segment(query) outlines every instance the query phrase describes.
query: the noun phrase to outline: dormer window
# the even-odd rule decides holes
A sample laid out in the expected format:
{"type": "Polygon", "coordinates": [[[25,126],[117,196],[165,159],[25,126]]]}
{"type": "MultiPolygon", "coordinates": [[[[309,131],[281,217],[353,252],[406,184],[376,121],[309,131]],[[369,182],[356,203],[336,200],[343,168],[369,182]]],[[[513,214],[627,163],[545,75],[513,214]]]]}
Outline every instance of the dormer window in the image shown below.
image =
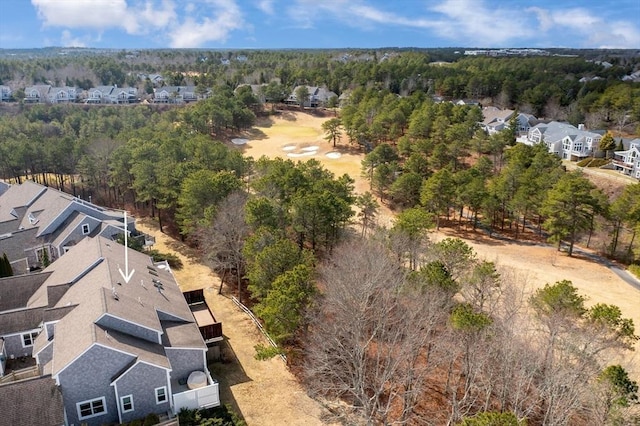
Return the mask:
{"type": "Polygon", "coordinates": [[[85,235],[89,234],[90,232],[90,228],[89,224],[83,224],[82,227],[82,234],[85,235]]]}

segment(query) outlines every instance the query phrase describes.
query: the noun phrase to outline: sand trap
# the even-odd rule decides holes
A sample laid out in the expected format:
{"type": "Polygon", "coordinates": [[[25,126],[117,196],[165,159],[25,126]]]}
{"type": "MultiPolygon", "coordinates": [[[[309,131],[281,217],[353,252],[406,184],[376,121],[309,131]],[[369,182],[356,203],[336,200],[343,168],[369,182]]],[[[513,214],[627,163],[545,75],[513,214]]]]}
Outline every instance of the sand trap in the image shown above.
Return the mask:
{"type": "Polygon", "coordinates": [[[232,138],[232,143],[236,145],[245,145],[248,141],[248,139],[242,138],[234,138],[233,140],[232,138]]]}
{"type": "Polygon", "coordinates": [[[320,148],[317,146],[311,146],[302,148],[301,147],[301,151],[306,151],[304,152],[310,151],[314,151],[314,152],[318,150],[320,148]]]}
{"type": "Polygon", "coordinates": [[[307,151],[299,153],[288,153],[287,156],[290,157],[295,158],[299,157],[315,155],[318,152],[314,150],[315,151],[307,151]]]}
{"type": "Polygon", "coordinates": [[[282,147],[283,152],[284,151],[292,151],[296,149],[296,145],[286,145],[282,147]]]}
{"type": "Polygon", "coordinates": [[[337,159],[341,157],[341,153],[333,151],[326,153],[326,157],[333,159],[337,159]]]}

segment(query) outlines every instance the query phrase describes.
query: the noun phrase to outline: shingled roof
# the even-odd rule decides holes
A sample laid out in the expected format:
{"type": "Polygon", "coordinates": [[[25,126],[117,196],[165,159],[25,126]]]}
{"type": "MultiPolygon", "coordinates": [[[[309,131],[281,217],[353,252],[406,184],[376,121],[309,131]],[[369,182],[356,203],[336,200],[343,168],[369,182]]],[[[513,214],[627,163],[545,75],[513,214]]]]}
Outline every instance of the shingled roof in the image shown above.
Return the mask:
{"type": "Polygon", "coordinates": [[[24,425],[57,426],[64,424],[64,412],[62,395],[51,376],[43,376],[38,378],[28,379],[8,384],[0,385],[0,425],[24,425]]]}

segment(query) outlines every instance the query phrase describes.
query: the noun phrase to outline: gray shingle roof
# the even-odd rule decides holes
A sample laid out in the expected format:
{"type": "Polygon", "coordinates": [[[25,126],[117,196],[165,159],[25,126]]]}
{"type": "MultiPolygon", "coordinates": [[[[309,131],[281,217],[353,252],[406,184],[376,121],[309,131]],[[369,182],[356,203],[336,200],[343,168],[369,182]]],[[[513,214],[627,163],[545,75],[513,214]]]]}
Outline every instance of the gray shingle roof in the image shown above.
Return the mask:
{"type": "Polygon", "coordinates": [[[3,385],[0,385],[0,425],[23,425],[56,426],[64,424],[64,416],[62,395],[51,376],[44,376],[3,385]]]}
{"type": "Polygon", "coordinates": [[[49,277],[50,273],[40,273],[36,274],[17,275],[0,279],[0,312],[13,309],[23,308],[27,306],[27,303],[32,294],[40,287],[45,280],[49,277]]]}
{"type": "Polygon", "coordinates": [[[95,323],[106,314],[163,334],[167,328],[159,319],[157,311],[161,311],[177,319],[182,319],[182,325],[193,325],[177,328],[169,327],[171,335],[164,343],[180,342],[180,347],[206,348],[187,304],[171,273],[154,266],[149,257],[144,254],[128,250],[129,271],[135,270],[128,284],[124,281],[118,270],[125,270],[124,246],[100,237],[85,239],[49,267],[53,272],[50,281],[59,276],[68,280],[74,275],[92,265],[87,273],[79,278],[58,302],[56,306],[79,305],[56,324],[52,373],[57,373],[95,343],[132,353],[140,359],[164,367],[169,366],[161,345],[143,340],[95,323]],[[153,280],[163,284],[160,292],[154,284],[153,280]],[[75,272],[69,275],[67,267],[75,266],[75,272]],[[114,289],[117,294],[117,300],[113,294],[114,289]],[[96,259],[104,260],[96,264],[96,259]]]}

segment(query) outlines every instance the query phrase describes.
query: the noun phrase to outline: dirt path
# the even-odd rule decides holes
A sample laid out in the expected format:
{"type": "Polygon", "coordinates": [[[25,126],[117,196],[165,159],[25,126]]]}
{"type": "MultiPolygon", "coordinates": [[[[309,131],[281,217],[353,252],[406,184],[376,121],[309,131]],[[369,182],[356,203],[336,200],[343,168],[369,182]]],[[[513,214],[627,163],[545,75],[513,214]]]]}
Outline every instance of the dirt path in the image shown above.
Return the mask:
{"type": "Polygon", "coordinates": [[[173,271],[182,291],[201,288],[205,289],[205,297],[217,320],[223,323],[223,333],[228,345],[224,346],[223,355],[225,362],[210,365],[212,376],[220,381],[220,396],[223,404],[231,404],[235,411],[242,415],[249,426],[307,425],[312,426],[325,424],[321,419],[322,410],[319,404],[307,396],[303,389],[290,372],[280,357],[265,361],[259,361],[254,358],[255,352],[254,346],[260,343],[266,345],[266,341],[249,318],[228,297],[218,294],[219,280],[209,269],[195,260],[190,249],[184,245],[159,232],[155,223],[149,220],[137,221],[136,227],[141,231],[152,235],[157,239],[154,247],[162,252],[176,253],[183,260],[184,268],[173,271]]]}

